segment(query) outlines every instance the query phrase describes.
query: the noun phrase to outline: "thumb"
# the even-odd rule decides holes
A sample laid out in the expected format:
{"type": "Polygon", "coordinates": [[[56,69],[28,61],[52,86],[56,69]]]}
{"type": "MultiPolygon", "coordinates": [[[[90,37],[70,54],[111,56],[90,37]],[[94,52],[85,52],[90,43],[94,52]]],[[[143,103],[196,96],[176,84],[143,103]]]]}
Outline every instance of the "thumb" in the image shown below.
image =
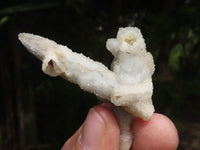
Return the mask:
{"type": "Polygon", "coordinates": [[[114,116],[111,111],[107,108],[103,106],[96,106],[92,108],[91,108],[84,123],[83,124],[79,129],[64,145],[62,149],[63,150],[104,150],[102,149],[111,150],[118,150],[119,148],[119,135],[120,133],[118,125],[116,120],[114,116]]]}

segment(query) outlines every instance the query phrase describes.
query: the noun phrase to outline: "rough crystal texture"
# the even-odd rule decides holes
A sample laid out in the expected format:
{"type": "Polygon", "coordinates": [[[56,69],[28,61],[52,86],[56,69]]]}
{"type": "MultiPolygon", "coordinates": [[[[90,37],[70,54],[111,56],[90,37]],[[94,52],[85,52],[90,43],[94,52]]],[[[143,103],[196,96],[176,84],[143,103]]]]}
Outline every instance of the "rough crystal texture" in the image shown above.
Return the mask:
{"type": "Polygon", "coordinates": [[[132,114],[137,117],[139,117],[145,120],[149,119],[154,111],[154,107],[153,107],[151,98],[153,89],[151,77],[154,71],[154,64],[152,55],[146,51],[146,46],[142,34],[138,28],[130,27],[125,28],[120,28],[117,35],[117,39],[108,39],[106,46],[109,51],[115,56],[114,60],[112,64],[112,70],[116,75],[118,79],[120,86],[116,87],[114,90],[111,100],[115,105],[120,106],[125,106],[125,109],[132,114]]]}
{"type": "Polygon", "coordinates": [[[151,77],[154,71],[154,65],[152,55],[146,51],[146,46],[144,40],[140,31],[138,28],[130,27],[125,28],[120,28],[117,35],[117,39],[108,39],[106,46],[109,51],[115,56],[114,60],[112,64],[112,68],[113,72],[111,71],[101,63],[94,61],[89,58],[71,51],[68,47],[60,45],[51,40],[36,35],[25,33],[19,34],[19,39],[25,46],[28,50],[43,62],[42,66],[42,70],[47,74],[51,76],[57,76],[59,75],[68,80],[79,85],[83,90],[93,93],[99,97],[106,100],[110,101],[117,106],[121,106],[125,108],[128,112],[137,117],[147,120],[150,118],[154,111],[151,99],[153,88],[152,84],[151,77]]]}
{"type": "Polygon", "coordinates": [[[154,111],[151,98],[152,97],[153,87],[151,77],[154,71],[154,64],[152,55],[146,51],[146,46],[142,35],[139,29],[134,27],[129,27],[125,28],[119,28],[118,34],[116,39],[108,39],[106,45],[107,49],[114,55],[114,59],[111,67],[112,71],[100,63],[92,60],[84,55],[73,52],[68,47],[60,45],[51,40],[36,35],[25,33],[20,33],[19,38],[25,47],[34,55],[43,62],[42,66],[42,70],[47,74],[54,77],[57,76],[61,76],[69,81],[79,85],[81,89],[90,92],[103,99],[111,102],[116,106],[121,106],[114,109],[114,110],[120,126],[120,150],[127,150],[130,148],[132,141],[132,134],[130,130],[130,124],[133,120],[133,116],[142,118],[144,120],[148,120],[152,115],[154,111]]]}

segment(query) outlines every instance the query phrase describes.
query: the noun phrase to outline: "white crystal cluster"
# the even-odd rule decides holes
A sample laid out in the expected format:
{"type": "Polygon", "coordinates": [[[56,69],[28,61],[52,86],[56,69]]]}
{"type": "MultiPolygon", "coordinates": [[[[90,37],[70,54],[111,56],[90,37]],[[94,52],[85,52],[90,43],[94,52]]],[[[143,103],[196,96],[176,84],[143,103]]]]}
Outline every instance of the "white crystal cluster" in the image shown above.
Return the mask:
{"type": "Polygon", "coordinates": [[[115,105],[121,107],[118,112],[115,110],[120,126],[124,129],[122,132],[121,137],[122,145],[120,149],[123,150],[127,149],[131,146],[132,135],[125,132],[130,132],[129,127],[127,127],[127,122],[130,123],[130,117],[133,116],[142,118],[144,120],[148,120],[152,115],[154,111],[151,98],[152,96],[153,89],[151,77],[154,71],[154,64],[152,55],[146,51],[146,46],[142,35],[139,29],[135,27],[128,27],[124,28],[119,28],[119,30],[116,39],[108,39],[106,45],[107,49],[114,55],[114,59],[111,67],[112,71],[100,63],[92,60],[84,55],[73,52],[68,47],[58,44],[51,40],[36,35],[25,33],[19,33],[19,39],[28,50],[43,62],[42,69],[45,73],[51,76],[60,76],[74,83],[79,85],[81,89],[90,92],[103,99],[111,102],[115,105]],[[127,114],[124,109],[128,112],[127,114]]]}

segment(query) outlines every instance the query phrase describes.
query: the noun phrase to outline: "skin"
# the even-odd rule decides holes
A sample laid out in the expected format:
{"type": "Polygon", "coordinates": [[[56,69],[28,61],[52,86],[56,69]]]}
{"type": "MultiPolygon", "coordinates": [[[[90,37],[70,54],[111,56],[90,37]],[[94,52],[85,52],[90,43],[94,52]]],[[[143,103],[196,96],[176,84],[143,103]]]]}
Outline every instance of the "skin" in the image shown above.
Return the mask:
{"type": "MultiPolygon", "coordinates": [[[[87,116],[85,121],[72,137],[66,141],[61,150],[119,150],[119,138],[120,132],[119,127],[117,121],[112,112],[112,105],[108,104],[109,103],[104,103],[104,104],[96,106],[90,109],[87,116]]],[[[133,144],[132,145],[131,150],[176,150],[178,146],[179,141],[178,134],[177,130],[171,120],[162,114],[154,113],[152,117],[148,121],[144,121],[138,118],[136,118],[134,122],[132,127],[134,134],[133,144]]]]}

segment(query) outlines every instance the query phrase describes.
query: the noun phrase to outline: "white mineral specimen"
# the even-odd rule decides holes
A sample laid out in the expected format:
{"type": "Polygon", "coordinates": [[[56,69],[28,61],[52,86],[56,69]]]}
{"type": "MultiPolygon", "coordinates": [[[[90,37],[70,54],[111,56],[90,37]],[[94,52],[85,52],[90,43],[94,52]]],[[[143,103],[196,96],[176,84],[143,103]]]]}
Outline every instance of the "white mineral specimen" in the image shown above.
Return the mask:
{"type": "Polygon", "coordinates": [[[51,76],[60,76],[74,83],[79,85],[81,89],[90,92],[103,99],[111,102],[116,106],[120,106],[121,108],[117,107],[114,111],[118,119],[121,130],[120,141],[121,139],[120,150],[127,150],[130,148],[132,141],[132,135],[129,126],[132,121],[132,116],[139,117],[147,121],[152,115],[154,111],[151,98],[153,89],[151,77],[154,71],[154,64],[152,55],[146,51],[146,46],[142,35],[139,29],[135,27],[128,27],[119,29],[116,39],[108,39],[106,46],[109,51],[115,56],[112,65],[112,71],[111,71],[101,63],[94,61],[84,55],[73,52],[68,47],[60,45],[51,40],[36,35],[25,33],[19,33],[19,39],[28,50],[43,62],[42,69],[45,73],[51,76]]]}
{"type": "Polygon", "coordinates": [[[151,116],[154,111],[154,107],[153,107],[151,98],[153,90],[152,82],[151,77],[154,71],[154,64],[152,55],[146,51],[146,46],[144,40],[140,31],[138,28],[128,27],[126,28],[120,28],[117,35],[117,39],[108,39],[106,46],[109,51],[115,56],[114,60],[112,64],[112,70],[116,75],[120,86],[115,87],[111,99],[112,103],[118,106],[124,106],[131,114],[144,120],[148,120],[151,116]]]}

